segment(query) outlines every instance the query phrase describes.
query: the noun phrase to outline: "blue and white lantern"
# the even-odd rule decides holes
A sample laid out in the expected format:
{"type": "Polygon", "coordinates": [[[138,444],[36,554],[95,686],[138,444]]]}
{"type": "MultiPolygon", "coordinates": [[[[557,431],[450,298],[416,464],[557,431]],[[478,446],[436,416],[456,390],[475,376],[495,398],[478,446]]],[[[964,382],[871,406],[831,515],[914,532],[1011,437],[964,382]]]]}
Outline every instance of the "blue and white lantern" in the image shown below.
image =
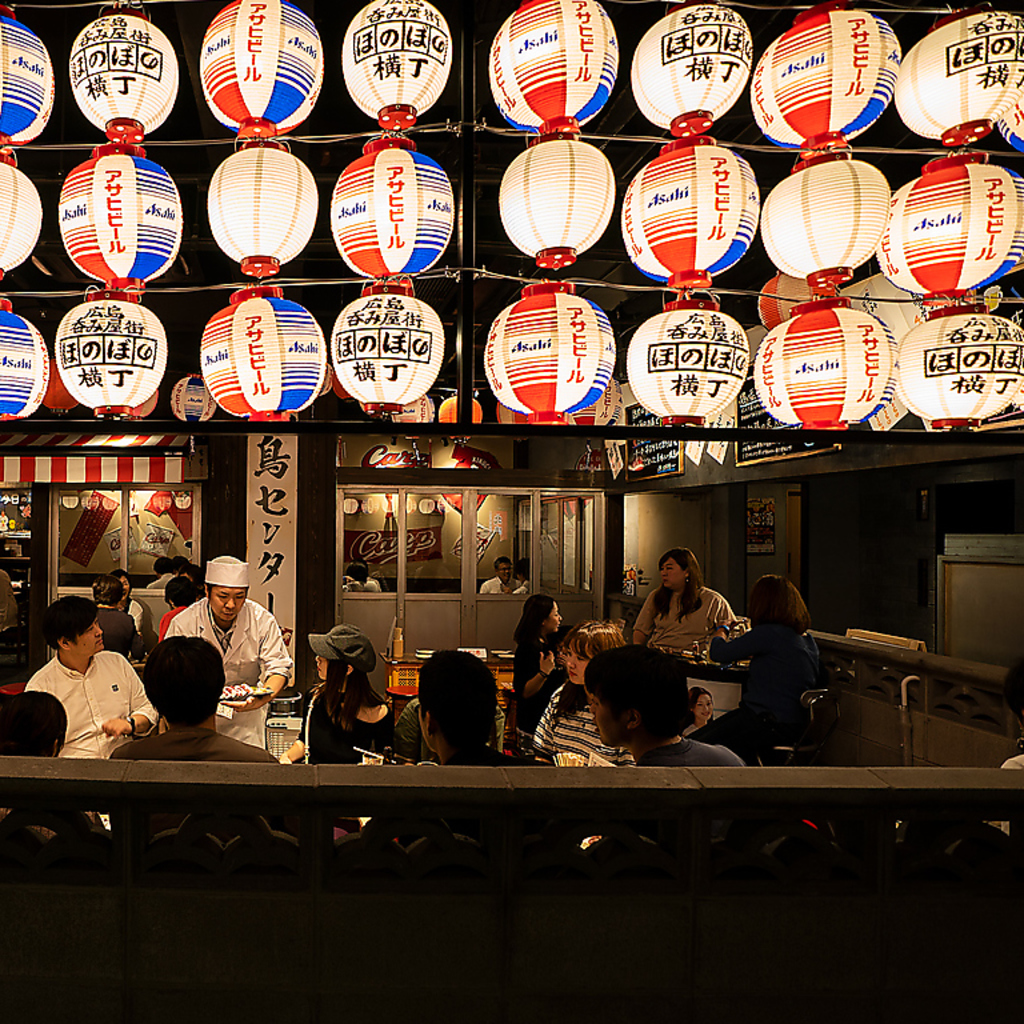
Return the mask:
{"type": "Polygon", "coordinates": [[[11,304],[6,300],[0,299],[0,418],[4,419],[28,417],[40,407],[50,380],[50,360],[41,333],[30,323],[11,311],[11,304]]]}
{"type": "Polygon", "coordinates": [[[178,419],[187,422],[204,422],[213,416],[217,408],[216,403],[206,386],[201,375],[190,375],[179,380],[172,389],[170,401],[172,414],[178,419]]]}
{"type": "Polygon", "coordinates": [[[0,71],[0,137],[5,136],[4,143],[24,144],[35,139],[45,127],[52,111],[55,90],[53,69],[49,54],[42,42],[33,32],[14,18],[10,11],[5,9],[0,15],[0,51],[5,55],[0,71]]]}

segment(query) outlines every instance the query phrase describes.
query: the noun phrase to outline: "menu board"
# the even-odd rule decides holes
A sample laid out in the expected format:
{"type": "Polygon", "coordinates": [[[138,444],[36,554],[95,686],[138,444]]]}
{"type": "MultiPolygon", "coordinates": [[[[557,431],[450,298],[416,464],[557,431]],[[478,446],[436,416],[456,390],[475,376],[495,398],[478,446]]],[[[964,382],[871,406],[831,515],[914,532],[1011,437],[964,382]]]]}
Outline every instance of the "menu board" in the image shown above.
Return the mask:
{"type": "MultiPolygon", "coordinates": [[[[840,445],[806,441],[779,441],[774,439],[762,441],[737,440],[736,466],[838,451],[840,445]]],[[[765,411],[758,398],[753,378],[749,376],[744,383],[737,400],[737,427],[772,430],[776,437],[781,431],[800,431],[795,427],[782,427],[765,411]]]]}
{"type": "MultiPolygon", "coordinates": [[[[655,437],[649,440],[628,440],[627,445],[626,473],[628,479],[649,479],[662,476],[683,474],[684,470],[684,444],[677,439],[655,437]]],[[[656,434],[661,427],[661,418],[650,412],[640,405],[631,405],[626,408],[626,423],[631,426],[651,427],[656,434]]]]}

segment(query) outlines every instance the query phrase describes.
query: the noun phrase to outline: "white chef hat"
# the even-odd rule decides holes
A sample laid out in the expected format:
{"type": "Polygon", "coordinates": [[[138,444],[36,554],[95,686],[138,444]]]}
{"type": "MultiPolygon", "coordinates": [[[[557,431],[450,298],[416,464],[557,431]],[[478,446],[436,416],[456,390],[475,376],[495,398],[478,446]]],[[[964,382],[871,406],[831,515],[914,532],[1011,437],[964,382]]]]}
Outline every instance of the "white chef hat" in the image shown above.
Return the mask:
{"type": "Polygon", "coordinates": [[[249,564],[231,556],[220,556],[207,562],[205,577],[205,584],[238,588],[249,588],[249,564]]]}

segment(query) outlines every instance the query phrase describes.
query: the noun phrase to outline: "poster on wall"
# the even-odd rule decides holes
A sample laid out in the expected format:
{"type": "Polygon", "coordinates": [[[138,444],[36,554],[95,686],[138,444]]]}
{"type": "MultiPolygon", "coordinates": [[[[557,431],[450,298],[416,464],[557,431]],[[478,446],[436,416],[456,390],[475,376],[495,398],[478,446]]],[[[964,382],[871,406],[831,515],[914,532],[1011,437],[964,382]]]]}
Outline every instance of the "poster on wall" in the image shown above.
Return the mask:
{"type": "Polygon", "coordinates": [[[775,553],[775,503],[774,498],[759,499],[755,498],[748,498],[746,508],[746,554],[766,554],[771,555],[775,553]]]}
{"type": "MultiPolygon", "coordinates": [[[[685,469],[684,446],[679,440],[664,438],[655,438],[648,440],[628,440],[627,445],[626,474],[628,479],[635,480],[683,474],[685,469]]],[[[631,426],[651,427],[656,430],[661,427],[661,418],[639,405],[632,405],[626,408],[626,423],[631,426]]]]}
{"type": "MultiPolygon", "coordinates": [[[[736,456],[736,465],[739,466],[839,451],[841,446],[836,444],[829,445],[811,441],[801,441],[797,439],[791,442],[773,440],[757,441],[737,441],[736,456]]],[[[777,437],[781,431],[793,430],[795,438],[799,438],[799,428],[782,427],[765,411],[757,395],[753,378],[748,376],[737,399],[737,426],[743,428],[774,430],[773,437],[777,437]]]]}

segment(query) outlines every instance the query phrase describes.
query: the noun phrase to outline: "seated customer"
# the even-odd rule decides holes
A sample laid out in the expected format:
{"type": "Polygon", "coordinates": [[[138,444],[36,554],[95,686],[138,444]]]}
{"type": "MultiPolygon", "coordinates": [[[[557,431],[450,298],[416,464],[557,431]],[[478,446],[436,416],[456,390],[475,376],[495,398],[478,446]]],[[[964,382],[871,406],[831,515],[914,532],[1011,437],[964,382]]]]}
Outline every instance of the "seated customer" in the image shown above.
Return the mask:
{"type": "Polygon", "coordinates": [[[170,637],[156,646],[147,660],[143,681],[147,696],[155,708],[167,721],[167,731],[118,748],[110,756],[116,759],[251,762],[276,762],[276,758],[267,751],[217,733],[216,726],[217,707],[225,684],[223,661],[218,650],[201,637],[170,637]]]}
{"type": "Polygon", "coordinates": [[[194,603],[198,598],[199,592],[188,576],[182,573],[169,580],[164,590],[165,602],[171,609],[162,616],[159,627],[158,640],[163,641],[171,621],[182,611],[194,603]]]}
{"type": "Polygon", "coordinates": [[[63,704],[50,693],[29,691],[12,696],[0,704],[0,755],[40,757],[57,757],[64,744],[67,728],[67,716],[63,704]]]}
{"type": "Polygon", "coordinates": [[[124,585],[118,577],[105,574],[97,577],[92,583],[93,599],[97,607],[97,619],[103,634],[104,650],[113,651],[132,660],[141,660],[145,653],[143,639],[137,630],[133,618],[118,606],[124,597],[124,585]]]}
{"type": "Polygon", "coordinates": [[[585,673],[585,683],[590,705],[602,742],[609,747],[623,747],[629,750],[639,767],[688,766],[743,766],[743,761],[727,747],[706,744],[681,736],[682,724],[688,716],[688,695],[685,670],[681,662],[672,656],[637,644],[599,652],[590,660],[585,673]]]}
{"type": "Polygon", "coordinates": [[[346,574],[343,578],[343,591],[354,592],[381,593],[381,588],[379,582],[369,577],[369,570],[367,564],[361,560],[354,560],[349,563],[346,574]]]}
{"type": "MultiPolygon", "coordinates": [[[[1004,694],[1008,707],[1024,731],[1024,660],[1018,662],[1008,670],[1004,683],[1004,694]]],[[[1018,740],[1018,750],[1023,751],[1017,755],[1006,760],[1001,767],[1012,769],[1024,769],[1024,736],[1018,740]]]]}
{"type": "MultiPolygon", "coordinates": [[[[399,759],[412,763],[437,762],[437,756],[428,745],[420,723],[419,709],[420,703],[419,696],[409,700],[396,721],[394,732],[394,752],[399,759]]],[[[493,728],[488,739],[488,746],[501,751],[503,745],[506,717],[500,706],[496,706],[493,728]]]]}

